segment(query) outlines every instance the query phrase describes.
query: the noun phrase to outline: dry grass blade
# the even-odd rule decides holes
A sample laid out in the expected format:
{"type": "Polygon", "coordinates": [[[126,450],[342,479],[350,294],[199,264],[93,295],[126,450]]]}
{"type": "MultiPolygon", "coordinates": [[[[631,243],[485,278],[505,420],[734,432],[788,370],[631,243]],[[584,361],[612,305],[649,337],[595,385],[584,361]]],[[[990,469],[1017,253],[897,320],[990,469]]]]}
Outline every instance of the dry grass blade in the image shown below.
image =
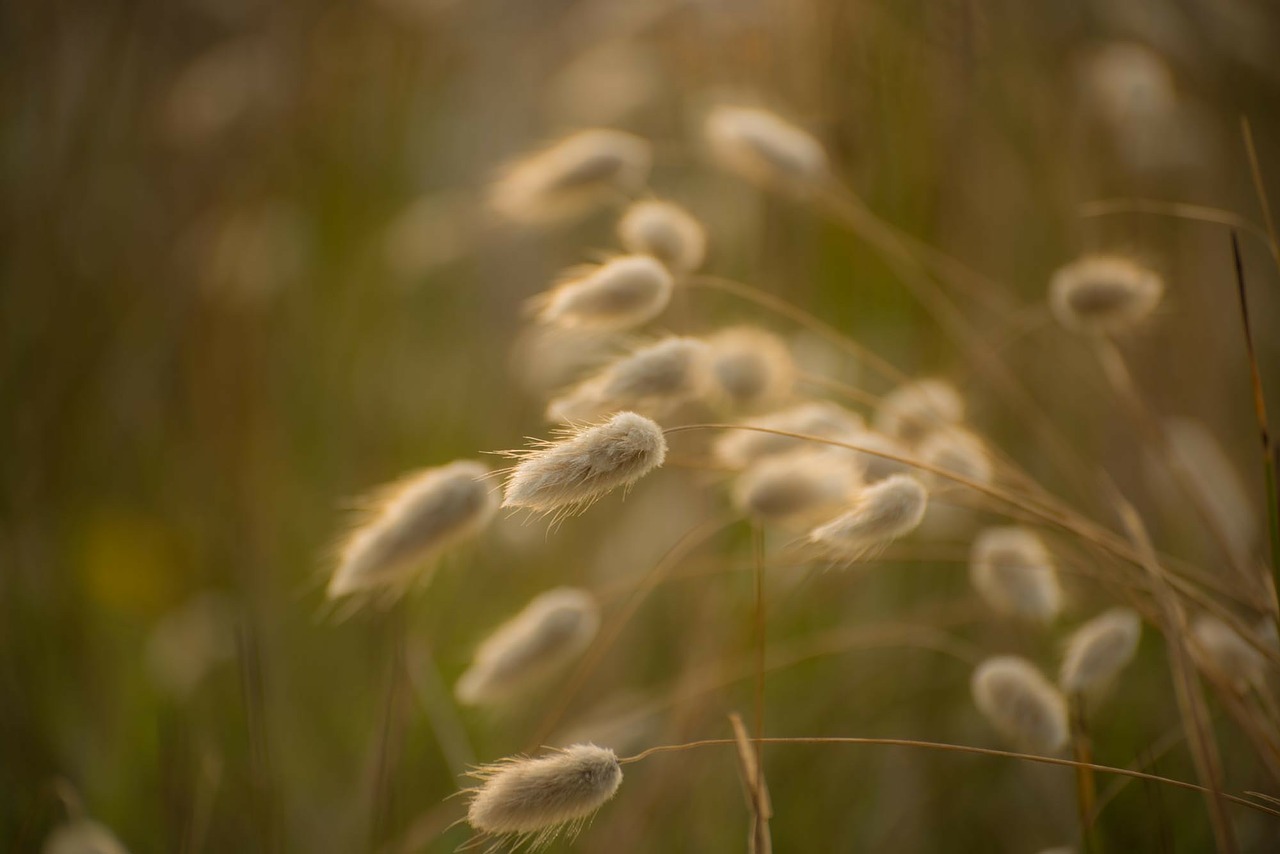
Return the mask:
{"type": "Polygon", "coordinates": [[[753,816],[748,850],[750,854],[772,854],[772,845],[768,822],[773,814],[767,786],[758,754],[761,744],[759,740],[753,745],[740,715],[733,711],[729,716],[734,733],[748,808],[753,816]]]}

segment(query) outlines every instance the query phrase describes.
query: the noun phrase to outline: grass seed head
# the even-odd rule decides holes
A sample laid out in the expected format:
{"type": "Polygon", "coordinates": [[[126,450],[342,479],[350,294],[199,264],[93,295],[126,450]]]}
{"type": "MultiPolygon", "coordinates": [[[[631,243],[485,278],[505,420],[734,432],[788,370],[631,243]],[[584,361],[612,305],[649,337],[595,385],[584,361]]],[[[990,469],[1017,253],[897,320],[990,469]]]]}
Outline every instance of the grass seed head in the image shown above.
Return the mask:
{"type": "Polygon", "coordinates": [[[374,505],[366,521],[355,528],[341,547],[340,558],[328,586],[329,599],[380,588],[393,588],[410,583],[420,567],[449,547],[481,530],[492,518],[497,508],[497,500],[485,478],[489,471],[479,462],[463,460],[417,472],[386,489],[374,505]]]}
{"type": "Polygon", "coordinates": [[[820,449],[803,449],[784,454],[767,457],[753,465],[737,479],[733,493],[734,504],[744,514],[761,522],[803,529],[811,526],[847,505],[860,484],[856,468],[847,455],[820,449]]]}
{"type": "MultiPolygon", "coordinates": [[[[962,428],[948,427],[929,434],[918,447],[918,456],[921,462],[979,484],[989,484],[994,476],[993,462],[984,442],[975,434],[962,428]]],[[[937,474],[930,473],[929,479],[934,486],[953,485],[957,482],[937,474]]]]}
{"type": "Polygon", "coordinates": [[[620,242],[630,252],[651,256],[659,261],[675,275],[687,274],[700,267],[705,258],[707,238],[702,224],[682,207],[671,202],[645,199],[630,206],[620,220],[617,229],[620,242]]]}
{"type": "Polygon", "coordinates": [[[1049,300],[1051,311],[1060,324],[1071,331],[1090,334],[1112,334],[1126,331],[1150,315],[1159,303],[1164,291],[1164,283],[1158,274],[1124,257],[1107,255],[1088,255],[1059,269],[1051,278],[1049,300]]]}
{"type": "Polygon", "coordinates": [[[462,676],[456,686],[455,693],[460,702],[469,705],[497,702],[512,696],[549,675],[581,653],[595,636],[600,624],[599,606],[589,591],[562,586],[540,594],[515,616],[503,624],[478,647],[472,665],[462,676]]]}
{"type": "Polygon", "coordinates": [[[829,168],[827,157],[822,145],[810,134],[773,113],[762,109],[745,107],[719,106],[711,111],[706,120],[704,130],[712,154],[722,167],[750,181],[775,190],[805,192],[827,176],[829,168]]]}
{"type": "Polygon", "coordinates": [[[1263,655],[1251,645],[1229,624],[1210,614],[1200,614],[1191,624],[1191,648],[1202,668],[1213,672],[1225,679],[1239,690],[1264,685],[1267,662],[1263,655]]]}
{"type": "Polygon", "coordinates": [[[651,415],[663,415],[681,404],[705,395],[710,383],[709,346],[698,339],[685,337],[669,337],[636,350],[613,363],[547,405],[548,420],[564,423],[590,421],[621,410],[629,410],[651,415]]]}
{"type": "Polygon", "coordinates": [[[647,181],[652,157],[650,144],[640,137],[617,130],[596,128],[578,131],[542,150],[517,161],[508,167],[491,188],[490,203],[495,212],[515,222],[531,224],[550,223],[574,218],[621,194],[638,192],[647,181]]]}
{"type": "Polygon", "coordinates": [[[668,448],[662,428],[652,420],[632,412],[620,412],[602,423],[574,429],[562,440],[514,453],[520,460],[507,477],[503,506],[527,508],[537,513],[569,513],[585,507],[614,489],[628,486],[663,463],[668,448]]]}
{"type": "MultiPolygon", "coordinates": [[[[851,437],[866,427],[860,416],[833,403],[819,401],[798,405],[741,422],[746,426],[770,429],[841,441],[851,437]]],[[[806,447],[821,447],[817,444],[801,439],[767,433],[736,429],[727,431],[716,439],[713,450],[715,458],[726,465],[737,468],[745,467],[764,457],[806,447]]]]}
{"type": "Polygon", "coordinates": [[[811,530],[808,536],[808,540],[836,558],[855,559],[913,531],[921,522],[927,508],[927,491],[920,481],[909,475],[894,475],[861,489],[852,509],[832,520],[811,530]]]}
{"type": "Polygon", "coordinates": [[[561,326],[603,330],[626,330],[643,324],[661,314],[669,304],[673,288],[673,280],[665,267],[654,259],[645,255],[620,256],[599,266],[589,267],[531,301],[539,320],[544,323],[561,326]]]}
{"type": "Polygon", "coordinates": [[[535,847],[548,843],[562,833],[575,834],[598,809],[613,797],[622,780],[622,771],[614,751],[592,744],[577,744],[537,758],[517,757],[479,767],[472,775],[483,782],[470,792],[467,820],[473,829],[486,835],[521,837],[530,840],[535,847]]]}
{"type": "Polygon", "coordinates": [[[883,397],[874,415],[874,425],[879,432],[909,444],[915,444],[937,429],[959,424],[964,419],[965,409],[964,399],[952,384],[940,379],[922,379],[903,384],[883,397]]]}
{"type": "Polygon", "coordinates": [[[1058,614],[1062,605],[1062,593],[1052,558],[1040,537],[1029,529],[1018,526],[1003,526],[984,529],[975,538],[970,553],[970,579],[975,589],[990,606],[999,613],[1037,621],[1049,621],[1058,614]]]}
{"type": "Polygon", "coordinates": [[[976,668],[971,679],[971,689],[976,706],[998,732],[1014,743],[1030,751],[1043,754],[1052,754],[1061,750],[1067,742],[1069,734],[1067,705],[1063,696],[1028,660],[1015,656],[999,656],[988,659],[976,668]]]}
{"type": "Polygon", "coordinates": [[[717,332],[705,339],[710,347],[710,365],[715,397],[734,409],[757,411],[783,402],[792,393],[796,372],[790,350],[784,341],[772,333],[753,327],[734,327],[717,332]]]}
{"type": "Polygon", "coordinates": [[[1079,693],[1096,691],[1107,686],[1132,659],[1136,653],[1141,633],[1141,620],[1135,612],[1126,608],[1115,608],[1085,623],[1072,634],[1066,644],[1058,682],[1066,693],[1079,693]]]}

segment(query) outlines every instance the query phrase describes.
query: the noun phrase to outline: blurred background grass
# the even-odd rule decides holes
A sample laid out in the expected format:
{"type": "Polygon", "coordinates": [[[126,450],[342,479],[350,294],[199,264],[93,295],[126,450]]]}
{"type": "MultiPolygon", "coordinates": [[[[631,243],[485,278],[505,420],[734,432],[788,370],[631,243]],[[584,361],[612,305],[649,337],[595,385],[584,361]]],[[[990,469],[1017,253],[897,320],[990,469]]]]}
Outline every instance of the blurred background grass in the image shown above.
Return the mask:
{"type": "MultiPolygon", "coordinates": [[[[133,851],[354,851],[370,846],[372,774],[386,703],[391,629],[375,613],[337,626],[321,618],[321,577],[348,498],[411,469],[541,436],[540,401],[512,377],[522,301],[591,249],[611,246],[607,214],[550,234],[515,233],[483,213],[483,187],[502,161],[578,126],[616,125],[655,140],[654,191],[681,200],[709,224],[713,268],[791,298],[908,370],[965,377],[965,362],[864,243],[800,206],[765,198],[706,167],[697,138],[699,111],[723,96],[751,95],[795,118],[827,142],[838,171],[881,216],[1004,284],[967,303],[978,328],[998,329],[1001,302],[1037,303],[1052,270],[1084,249],[1132,250],[1169,278],[1170,299],[1132,353],[1157,410],[1206,421],[1259,497],[1256,439],[1225,227],[1145,215],[1081,218],[1080,204],[1105,197],[1149,197],[1218,207],[1261,220],[1240,139],[1239,116],[1250,116],[1271,195],[1280,195],[1280,9],[1265,0],[1033,3],[990,0],[683,2],[452,0],[11,2],[0,11],[4,246],[0,300],[0,589],[4,612],[0,836],[7,850],[32,851],[65,813],[52,784],[64,778],[133,851]],[[208,676],[184,692],[156,677],[156,627],[208,591],[218,593],[208,676]]],[[[942,756],[801,748],[770,752],[778,850],[1031,850],[1072,838],[1071,780],[1050,770],[942,756]]],[[[411,644],[451,682],[484,632],[538,591],[557,583],[598,583],[640,572],[717,499],[676,473],[553,533],[513,525],[449,563],[410,608],[411,644]]],[[[770,677],[770,727],[789,734],[914,736],[982,743],[989,737],[966,706],[967,671],[908,648],[811,661],[770,677]]],[[[730,754],[668,756],[630,771],[623,794],[580,841],[580,850],[739,850],[746,826],[730,754]]],[[[691,660],[723,665],[748,653],[748,575],[678,583],[657,596],[590,696],[665,697],[691,660]]],[[[1197,559],[1213,553],[1144,487],[1133,439],[1089,363],[1064,334],[1045,329],[1010,350],[1010,362],[1079,448],[1141,494],[1164,548],[1197,559]]],[[[923,562],[893,575],[813,578],[778,605],[778,640],[922,610],[938,625],[965,590],[962,575],[923,562]]],[[[459,810],[435,808],[456,784],[432,727],[405,701],[408,721],[380,844],[450,851],[466,834],[435,835],[459,810]]],[[[1132,785],[1103,819],[1115,850],[1204,850],[1211,837],[1195,796],[1132,785]]],[[[1129,763],[1177,721],[1158,643],[1151,638],[1097,749],[1104,762],[1129,763]]],[[[1280,289],[1264,243],[1242,236],[1262,365],[1273,401],[1280,401],[1280,289]]],[[[1013,456],[1060,488],[1020,418],[970,380],[975,418],[1013,456]]],[[[723,713],[748,701],[733,688],[664,714],[644,735],[654,741],[724,733],[723,713]]],[[[464,718],[480,760],[521,749],[531,724],[519,716],[464,718]]],[[[1053,640],[981,626],[969,636],[984,647],[1052,652],[1053,640]]],[[[1224,724],[1221,734],[1233,786],[1255,780],[1249,748],[1224,724]]],[[[1241,815],[1242,836],[1259,852],[1278,842],[1276,826],[1241,815]]],[[[748,319],[752,313],[705,298],[702,319],[748,319]]],[[[1190,764],[1175,750],[1159,770],[1191,780],[1190,764]]],[[[748,553],[741,531],[720,544],[729,563],[748,553]]]]}

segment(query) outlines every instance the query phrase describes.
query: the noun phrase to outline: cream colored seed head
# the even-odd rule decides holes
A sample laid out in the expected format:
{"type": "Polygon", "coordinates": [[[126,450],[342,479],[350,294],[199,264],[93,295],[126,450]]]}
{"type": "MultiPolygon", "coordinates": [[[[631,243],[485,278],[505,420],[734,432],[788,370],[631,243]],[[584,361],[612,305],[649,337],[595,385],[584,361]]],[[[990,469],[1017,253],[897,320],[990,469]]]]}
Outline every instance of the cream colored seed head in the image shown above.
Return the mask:
{"type": "Polygon", "coordinates": [[[538,513],[569,513],[585,507],[613,489],[629,486],[664,462],[668,445],[661,427],[651,420],[633,412],[620,412],[603,423],[571,430],[563,440],[513,454],[521,459],[507,478],[503,506],[527,508],[538,513]]]}
{"type": "Polygon", "coordinates": [[[705,123],[705,133],[712,155],[722,167],[748,180],[776,190],[802,192],[810,189],[827,176],[829,168],[826,154],[822,146],[812,135],[771,112],[756,108],[721,106],[710,111],[705,123]]]}
{"type": "Polygon", "coordinates": [[[855,467],[847,455],[819,449],[803,449],[764,458],[753,465],[737,479],[733,494],[734,504],[744,514],[761,522],[803,530],[832,515],[848,503],[860,484],[855,467]]]}
{"type": "Polygon", "coordinates": [[[874,425],[879,432],[909,444],[915,444],[937,429],[959,424],[964,419],[965,407],[963,398],[951,383],[938,379],[924,379],[903,384],[884,396],[875,412],[874,425]]]}
{"type": "MultiPolygon", "coordinates": [[[[920,445],[917,453],[921,462],[978,484],[990,484],[994,475],[993,462],[984,443],[976,434],[958,427],[951,427],[937,430],[927,436],[920,445]]],[[[956,481],[931,472],[929,478],[931,486],[955,485],[956,481]]]]}
{"type": "Polygon", "coordinates": [[[976,706],[998,732],[1019,746],[1036,753],[1054,754],[1064,747],[1069,737],[1067,706],[1064,698],[1030,661],[1014,656],[999,656],[985,660],[972,674],[971,688],[976,706]]]}
{"type": "MultiPolygon", "coordinates": [[[[843,440],[864,429],[865,425],[860,416],[833,403],[820,401],[799,405],[744,421],[743,425],[835,440],[843,440]]],[[[736,468],[741,468],[767,456],[805,447],[820,447],[818,443],[790,437],[744,429],[732,429],[717,438],[713,450],[715,457],[724,464],[736,468]]]]}
{"type": "Polygon", "coordinates": [[[620,410],[630,410],[649,415],[662,415],[681,404],[704,395],[710,383],[709,348],[706,343],[694,338],[670,337],[634,351],[549,403],[547,410],[548,420],[566,423],[592,420],[620,410]]]}
{"type": "Polygon", "coordinates": [[[733,408],[744,410],[759,410],[782,403],[792,392],[796,371],[790,351],[785,342],[774,334],[754,327],[734,327],[719,331],[705,339],[710,347],[710,362],[714,396],[733,408]]]}
{"type": "Polygon", "coordinates": [[[540,594],[515,616],[503,624],[479,646],[471,666],[458,681],[455,692],[459,702],[470,705],[498,702],[515,695],[551,674],[582,652],[596,635],[600,621],[599,607],[590,592],[578,588],[560,587],[540,594]]]}
{"type": "Polygon", "coordinates": [[[622,780],[621,768],[614,751],[591,744],[577,744],[538,758],[516,757],[480,767],[472,774],[483,783],[470,791],[467,821],[477,831],[488,835],[528,837],[535,847],[549,842],[562,832],[573,835],[592,814],[613,797],[622,780]]]}
{"type": "Polygon", "coordinates": [[[618,235],[622,244],[628,251],[653,257],[666,266],[673,274],[680,275],[689,273],[697,269],[705,259],[707,238],[702,224],[682,207],[670,202],[654,200],[645,200],[633,204],[618,222],[618,235]]]}
{"type": "Polygon", "coordinates": [[[1039,621],[1049,621],[1058,614],[1062,605],[1062,595],[1052,558],[1040,537],[1029,529],[1018,526],[990,527],[980,532],[973,542],[970,558],[970,576],[973,586],[987,603],[999,613],[1039,621]]]}
{"type": "Polygon", "coordinates": [[[674,285],[671,275],[664,266],[654,259],[645,255],[632,255],[616,258],[598,266],[588,267],[530,302],[541,322],[560,326],[604,330],[623,330],[641,325],[661,314],[669,304],[674,285]]]}
{"type": "Polygon", "coordinates": [[[1106,255],[1089,255],[1081,258],[1059,269],[1051,278],[1049,300],[1051,310],[1060,324],[1072,331],[1093,334],[1113,334],[1128,330],[1150,315],[1159,303],[1164,291],[1164,284],[1159,275],[1126,258],[1106,255]]]}
{"type": "Polygon", "coordinates": [[[507,168],[491,189],[490,202],[495,211],[509,220],[528,224],[549,223],[574,218],[619,195],[637,192],[645,185],[651,166],[651,148],[647,140],[618,130],[596,128],[579,131],[540,151],[523,158],[507,168]]]}
{"type": "Polygon", "coordinates": [[[921,522],[927,508],[927,490],[917,479],[908,475],[894,475],[861,489],[851,510],[809,532],[808,540],[834,557],[853,560],[913,531],[921,522]]]}
{"type": "Polygon", "coordinates": [[[457,461],[444,466],[422,470],[391,486],[375,504],[367,520],[350,534],[341,548],[341,555],[328,587],[329,598],[380,588],[407,586],[421,566],[449,547],[481,530],[492,518],[497,508],[497,498],[484,479],[489,472],[482,463],[471,461],[457,461]]]}
{"type": "Polygon", "coordinates": [[[861,430],[845,438],[848,443],[868,450],[855,452],[855,456],[861,468],[864,481],[870,483],[882,480],[894,474],[912,474],[916,469],[913,465],[885,457],[871,452],[882,452],[902,458],[912,458],[912,452],[899,441],[887,435],[871,430],[861,430]]]}
{"type": "Polygon", "coordinates": [[[1195,618],[1191,626],[1191,648],[1202,668],[1210,671],[1227,680],[1238,690],[1264,685],[1267,661],[1261,653],[1244,639],[1233,627],[1216,617],[1208,614],[1202,614],[1195,618]]]}
{"type": "Polygon", "coordinates": [[[1141,633],[1141,623],[1137,614],[1128,608],[1115,608],[1080,626],[1067,640],[1060,672],[1059,683],[1064,691],[1071,693],[1091,692],[1106,687],[1132,659],[1136,652],[1141,633]]]}

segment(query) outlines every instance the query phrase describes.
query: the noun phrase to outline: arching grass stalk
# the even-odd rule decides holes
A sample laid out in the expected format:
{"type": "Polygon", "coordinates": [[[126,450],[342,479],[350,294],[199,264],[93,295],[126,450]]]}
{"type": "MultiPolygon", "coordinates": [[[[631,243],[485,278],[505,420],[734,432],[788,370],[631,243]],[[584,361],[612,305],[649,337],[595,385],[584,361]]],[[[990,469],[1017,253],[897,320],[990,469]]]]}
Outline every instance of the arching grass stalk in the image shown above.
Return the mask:
{"type": "MultiPolygon", "coordinates": [[[[764,743],[778,745],[866,745],[891,746],[959,753],[1017,760],[1070,768],[1084,764],[1092,771],[1154,782],[1191,791],[1210,793],[1208,789],[1189,782],[1133,770],[1048,756],[949,743],[907,739],[860,737],[774,737],[763,738],[764,743]]],[[[617,759],[620,765],[633,764],[664,753],[676,753],[705,747],[737,745],[734,738],[715,738],[676,744],[650,747],[634,755],[617,759]]],[[[1224,793],[1222,797],[1228,802],[1280,819],[1280,809],[1270,807],[1236,796],[1224,793]]]]}

